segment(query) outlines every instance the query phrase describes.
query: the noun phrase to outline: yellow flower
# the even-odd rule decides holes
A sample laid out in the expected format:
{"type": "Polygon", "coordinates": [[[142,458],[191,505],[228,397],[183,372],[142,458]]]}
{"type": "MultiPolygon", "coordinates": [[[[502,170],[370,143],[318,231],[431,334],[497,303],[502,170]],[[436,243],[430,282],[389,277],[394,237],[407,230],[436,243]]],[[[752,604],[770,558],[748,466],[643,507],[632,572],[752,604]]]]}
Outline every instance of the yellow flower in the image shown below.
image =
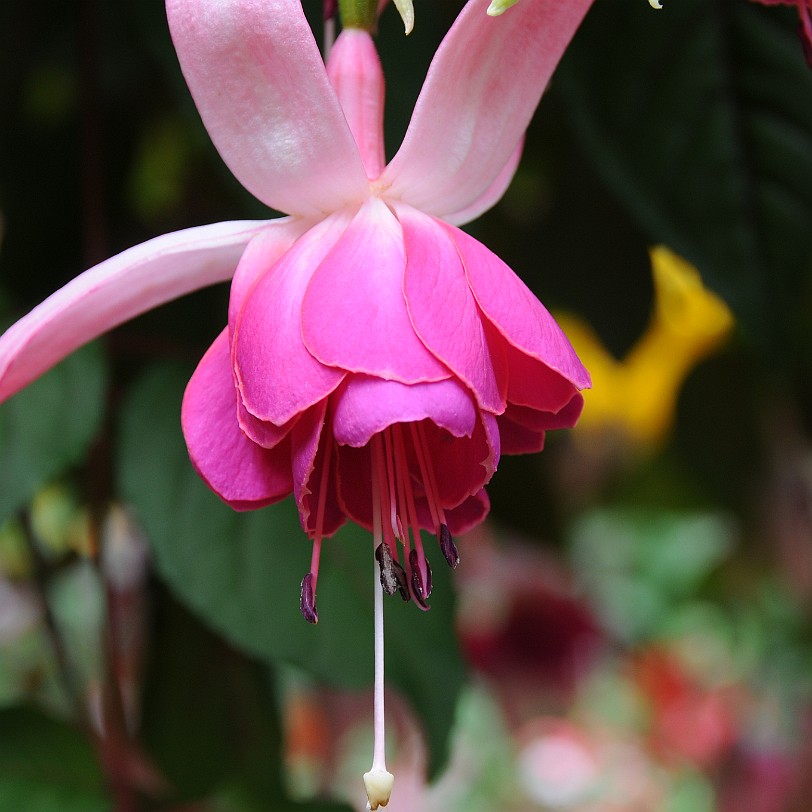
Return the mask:
{"type": "Polygon", "coordinates": [[[608,352],[590,326],[574,316],[559,316],[558,320],[592,377],[593,389],[584,393],[585,407],[574,435],[584,438],[597,431],[616,430],[638,446],[656,446],[664,440],[673,423],[678,395],[684,381],[695,366],[719,347],[733,327],[733,316],[724,301],[704,287],[697,269],[665,247],[659,246],[651,250],[655,297],[652,319],[647,329],[624,359],[619,361],[608,352]]]}

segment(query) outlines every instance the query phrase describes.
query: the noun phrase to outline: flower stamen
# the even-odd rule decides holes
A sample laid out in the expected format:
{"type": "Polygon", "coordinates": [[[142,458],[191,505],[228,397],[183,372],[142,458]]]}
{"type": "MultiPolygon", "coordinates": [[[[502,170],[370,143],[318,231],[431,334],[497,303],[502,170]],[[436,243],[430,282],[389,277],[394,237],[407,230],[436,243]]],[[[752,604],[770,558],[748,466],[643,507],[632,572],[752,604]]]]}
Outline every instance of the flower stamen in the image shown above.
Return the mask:
{"type": "Polygon", "coordinates": [[[441,524],[438,533],[439,542],[442,554],[449,565],[452,569],[457,567],[460,560],[458,551],[455,545],[451,534],[446,524],[441,524]]]}
{"type": "Polygon", "coordinates": [[[327,437],[319,485],[319,492],[316,517],[316,527],[314,536],[310,570],[305,576],[302,582],[301,591],[300,610],[305,619],[312,624],[318,624],[318,614],[316,606],[316,591],[323,534],[323,528],[329,472],[330,468],[332,449],[332,440],[327,437]]]}
{"type": "Polygon", "coordinates": [[[459,554],[452,538],[446,522],[445,514],[439,499],[438,490],[434,469],[430,464],[429,447],[422,424],[410,424],[414,444],[426,492],[426,497],[440,547],[446,562],[454,569],[459,563],[459,554]]]}

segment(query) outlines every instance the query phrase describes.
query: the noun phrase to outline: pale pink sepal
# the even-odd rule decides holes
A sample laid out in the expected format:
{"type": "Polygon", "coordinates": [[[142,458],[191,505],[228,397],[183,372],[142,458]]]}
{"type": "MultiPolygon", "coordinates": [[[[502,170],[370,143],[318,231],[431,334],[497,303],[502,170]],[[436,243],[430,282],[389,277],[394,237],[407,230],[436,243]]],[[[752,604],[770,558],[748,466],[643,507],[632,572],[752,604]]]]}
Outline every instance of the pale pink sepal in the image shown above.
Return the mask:
{"type": "Polygon", "coordinates": [[[507,342],[510,372],[508,400],[555,412],[571,399],[575,391],[591,386],[590,377],[562,330],[537,298],[508,266],[487,248],[461,230],[446,226],[458,248],[474,295],[483,313],[507,342]],[[537,401],[514,398],[514,390],[538,390],[537,401]],[[539,362],[549,373],[533,362],[539,362]]]}
{"type": "Polygon", "coordinates": [[[480,407],[494,414],[505,410],[506,378],[498,382],[479,311],[455,244],[443,227],[434,219],[407,206],[398,206],[396,213],[402,227],[407,260],[404,279],[404,291],[412,323],[422,342],[472,390],[480,407]]]}
{"type": "Polygon", "coordinates": [[[372,375],[409,384],[439,380],[449,377],[449,371],[421,342],[411,324],[403,291],[405,260],[401,227],[385,203],[371,197],[362,207],[339,240],[312,276],[302,303],[302,333],[306,347],[323,364],[353,372],[372,375]]]}
{"type": "Polygon", "coordinates": [[[487,192],[510,160],[558,62],[592,0],[523,0],[500,17],[489,17],[486,12],[490,0],[470,0],[441,44],[431,64],[401,148],[380,179],[391,195],[428,213],[443,217],[465,210],[487,192]]]}
{"type": "Polygon", "coordinates": [[[329,395],[344,377],[345,372],[324,365],[311,355],[302,341],[302,299],[313,271],[332,248],[347,225],[348,216],[337,214],[329,217],[312,228],[295,243],[273,267],[256,281],[236,317],[233,335],[232,353],[236,378],[243,402],[248,410],[257,418],[281,426],[306,409],[329,395]]]}
{"type": "Polygon", "coordinates": [[[486,191],[465,209],[445,215],[443,219],[453,225],[461,226],[475,219],[495,205],[503,196],[512,181],[521,159],[525,140],[523,136],[510,158],[491,185],[486,191]]]}
{"type": "Polygon", "coordinates": [[[334,437],[339,444],[359,447],[369,443],[373,435],[396,423],[409,423],[429,419],[456,437],[470,437],[474,432],[477,422],[477,413],[471,397],[462,385],[452,379],[433,383],[409,385],[365,376],[351,376],[334,394],[333,429],[334,437]]]}
{"type": "Polygon", "coordinates": [[[167,0],[166,7],[171,33],[185,77],[206,128],[223,159],[240,182],[263,203],[288,214],[317,214],[337,209],[350,200],[360,200],[367,190],[367,180],[359,154],[325,70],[322,60],[299,0],[167,0]]]}
{"type": "Polygon", "coordinates": [[[264,449],[247,438],[240,429],[236,418],[238,398],[232,375],[228,342],[228,330],[224,329],[203,357],[187,386],[182,405],[182,426],[191,461],[202,478],[217,495],[236,510],[251,510],[282,499],[292,492],[294,483],[291,474],[291,444],[288,438],[271,450],[264,449]]]}
{"type": "Polygon", "coordinates": [[[331,50],[327,66],[327,72],[357,145],[368,177],[373,180],[382,172],[385,162],[383,135],[384,95],[385,89],[383,73],[375,46],[369,33],[363,30],[349,28],[342,31],[331,50]]]}
{"type": "Polygon", "coordinates": [[[78,347],[120,324],[150,309],[189,292],[230,278],[246,245],[267,223],[260,221],[235,221],[193,228],[161,236],[127,250],[86,271],[47,299],[9,329],[0,339],[0,401],[4,400],[35,379],[78,347]]]}

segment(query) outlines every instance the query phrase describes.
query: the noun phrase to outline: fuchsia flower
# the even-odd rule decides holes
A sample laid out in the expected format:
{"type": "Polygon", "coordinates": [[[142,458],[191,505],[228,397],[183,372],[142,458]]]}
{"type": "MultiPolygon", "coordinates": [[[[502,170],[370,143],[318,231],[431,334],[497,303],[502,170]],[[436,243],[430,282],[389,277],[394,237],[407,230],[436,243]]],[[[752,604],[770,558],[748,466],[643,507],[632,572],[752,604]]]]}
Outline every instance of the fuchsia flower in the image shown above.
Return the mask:
{"type": "Polygon", "coordinates": [[[589,4],[588,0],[526,0],[497,20],[485,15],[486,0],[470,1],[437,51],[400,151],[385,167],[382,128],[384,88],[380,65],[369,33],[349,27],[341,33],[325,68],[298,0],[167,0],[168,18],[181,65],[206,127],[227,164],[249,192],[289,217],[262,222],[228,222],[164,235],[120,254],[81,275],[11,328],[0,340],[0,398],[5,399],[81,344],[129,318],[181,294],[233,276],[227,327],[205,355],[189,384],[183,404],[183,427],[192,462],[213,491],[237,510],[257,508],[294,493],[303,526],[315,543],[312,569],[303,582],[302,611],[314,622],[319,543],[349,518],[375,531],[385,587],[425,607],[431,580],[418,529],[435,531],[448,562],[457,563],[451,534],[476,525],[489,510],[484,488],[501,454],[541,450],[546,430],[575,424],[589,377],[552,317],[509,268],[481,244],[455,227],[491,207],[503,193],[518,163],[523,133],[556,64],[589,4]],[[407,573],[399,564],[399,540],[407,573]]]}
{"type": "MultiPolygon", "coordinates": [[[[518,163],[524,130],[566,45],[591,0],[525,0],[497,19],[486,15],[488,0],[470,0],[432,61],[402,147],[385,166],[382,130],[384,84],[371,35],[350,27],[341,32],[325,68],[298,0],[166,0],[169,22],[180,63],[205,125],[230,170],[259,200],[289,216],[262,222],[226,222],[161,236],[95,266],[49,298],[0,338],[0,400],[7,398],[82,344],[141,312],[197,288],[233,277],[227,325],[200,362],[185,393],[181,418],[191,460],[211,489],[236,510],[259,508],[294,493],[303,527],[314,542],[312,566],[302,583],[302,612],[316,622],[315,594],[321,541],[349,518],[373,530],[380,586],[426,608],[432,575],[421,544],[420,529],[436,532],[444,557],[453,567],[458,560],[452,534],[473,526],[488,513],[485,486],[503,453],[539,451],[547,430],[574,425],[590,378],[552,317],[513,272],[485,247],[456,227],[478,216],[502,196],[518,163]]],[[[376,741],[373,768],[365,777],[371,808],[387,803],[392,782],[383,753],[382,592],[376,589],[376,741]]]]}

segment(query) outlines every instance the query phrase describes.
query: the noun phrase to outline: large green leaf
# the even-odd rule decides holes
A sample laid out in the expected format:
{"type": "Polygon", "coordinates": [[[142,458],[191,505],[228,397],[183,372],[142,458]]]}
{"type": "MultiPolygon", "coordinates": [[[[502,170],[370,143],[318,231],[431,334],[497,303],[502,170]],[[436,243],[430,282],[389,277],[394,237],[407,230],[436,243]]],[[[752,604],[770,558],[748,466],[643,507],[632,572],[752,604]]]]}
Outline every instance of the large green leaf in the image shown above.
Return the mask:
{"type": "Polygon", "coordinates": [[[99,346],[92,345],[75,353],[41,378],[0,406],[0,521],[24,505],[41,485],[82,459],[99,425],[103,412],[106,379],[105,368],[99,346]]]}
{"type": "Polygon", "coordinates": [[[593,7],[557,78],[586,149],[616,193],[625,200],[653,241],[666,243],[694,263],[731,304],[754,340],[776,347],[796,330],[807,335],[806,314],[797,306],[805,299],[808,308],[812,260],[812,73],[804,61],[790,10],[764,7],[742,0],[677,0],[656,13],[645,3],[604,0],[593,7]]]}
{"type": "MultiPolygon", "coordinates": [[[[133,390],[123,410],[119,462],[121,491],[136,508],[151,540],[158,569],[176,594],[213,628],[246,651],[270,662],[291,662],[330,684],[355,688],[368,685],[372,678],[372,637],[373,561],[371,536],[353,525],[324,543],[318,590],[319,625],[310,627],[300,616],[298,589],[302,577],[309,568],[310,548],[290,500],[254,513],[239,514],[222,504],[201,482],[188,460],[180,431],[179,406],[188,372],[164,366],[149,373],[133,390]]],[[[393,598],[387,601],[387,676],[405,693],[425,723],[435,767],[443,760],[456,700],[464,679],[453,624],[453,590],[448,572],[437,565],[431,613],[426,614],[393,598]]]]}
{"type": "Polygon", "coordinates": [[[112,806],[103,789],[103,778],[88,742],[73,729],[36,711],[20,708],[0,710],[0,812],[18,812],[23,809],[44,812],[105,812],[112,806]]]}

